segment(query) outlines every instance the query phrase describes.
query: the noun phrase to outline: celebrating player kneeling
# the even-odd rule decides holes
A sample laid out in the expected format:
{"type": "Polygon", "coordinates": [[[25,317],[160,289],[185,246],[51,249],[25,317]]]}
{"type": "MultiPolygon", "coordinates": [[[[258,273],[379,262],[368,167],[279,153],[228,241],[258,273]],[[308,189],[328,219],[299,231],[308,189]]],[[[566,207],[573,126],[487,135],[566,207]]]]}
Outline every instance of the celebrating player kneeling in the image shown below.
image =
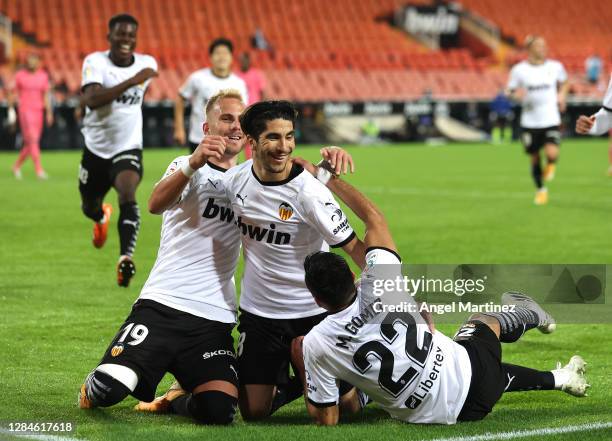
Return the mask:
{"type": "Polygon", "coordinates": [[[87,377],[79,394],[79,408],[107,407],[118,403],[130,395],[146,402],[152,401],[158,384],[166,372],[172,373],[183,388],[173,387],[163,396],[150,403],[139,403],[137,410],[156,412],[166,411],[187,416],[206,424],[230,424],[233,420],[238,399],[238,382],[236,360],[231,332],[236,321],[236,303],[233,277],[240,253],[240,240],[233,222],[233,213],[227,203],[223,202],[217,182],[235,165],[246,140],[239,123],[239,116],[244,108],[241,95],[237,90],[224,90],[211,97],[206,106],[207,122],[203,125],[206,136],[192,155],[176,158],[170,165],[163,178],[156,186],[149,200],[149,208],[152,213],[164,214],[159,252],[151,273],[128,317],[111,343],[99,365],[87,377]]]}
{"type": "Polygon", "coordinates": [[[329,315],[303,338],[295,338],[292,344],[292,360],[304,380],[308,411],[320,425],[333,425],[338,422],[340,410],[359,410],[367,400],[365,393],[394,418],[413,423],[453,424],[458,421],[479,420],[486,416],[505,391],[559,389],[576,396],[584,396],[588,387],[584,377],[585,361],[575,355],[565,367],[545,372],[501,362],[501,342],[515,342],[527,330],[537,327],[544,332],[551,332],[555,321],[532,299],[519,293],[507,293],[502,296],[503,303],[515,305],[514,312],[490,313],[472,315],[452,340],[438,331],[418,313],[384,313],[377,304],[414,300],[404,293],[374,294],[374,287],[384,280],[394,280],[401,275],[401,261],[384,218],[375,205],[347,183],[337,179],[330,179],[328,186],[365,224],[366,266],[356,287],[348,265],[342,257],[328,252],[314,252],[304,262],[306,283],[318,305],[329,311],[329,315]],[[360,392],[354,389],[341,396],[336,382],[341,380],[356,386],[360,392]]]}

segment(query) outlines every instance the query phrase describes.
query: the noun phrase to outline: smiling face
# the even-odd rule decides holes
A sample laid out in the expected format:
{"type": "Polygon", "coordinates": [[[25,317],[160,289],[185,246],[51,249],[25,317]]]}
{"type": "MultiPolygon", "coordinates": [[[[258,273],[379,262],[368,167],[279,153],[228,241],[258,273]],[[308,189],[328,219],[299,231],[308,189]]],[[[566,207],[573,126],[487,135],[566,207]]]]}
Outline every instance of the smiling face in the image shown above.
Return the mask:
{"type": "Polygon", "coordinates": [[[210,56],[213,72],[218,75],[225,75],[229,73],[232,65],[233,57],[231,50],[225,45],[217,45],[212,52],[210,56]]]}
{"type": "Polygon", "coordinates": [[[112,61],[119,66],[126,66],[131,64],[137,40],[137,34],[138,26],[132,23],[120,22],[115,24],[113,28],[108,35],[108,40],[110,44],[110,52],[112,61]]]}
{"type": "Polygon", "coordinates": [[[208,135],[216,135],[225,137],[226,143],[225,157],[235,157],[246,144],[246,138],[242,131],[239,121],[239,117],[244,109],[244,105],[240,99],[232,97],[226,97],[218,100],[213,107],[207,114],[207,121],[204,125],[204,133],[208,135]]]}
{"type": "Polygon", "coordinates": [[[265,130],[259,136],[257,140],[248,137],[250,142],[253,147],[253,157],[254,161],[262,171],[271,176],[277,176],[282,179],[286,176],[278,176],[280,175],[288,174],[291,168],[291,155],[295,147],[294,127],[292,121],[279,118],[267,121],[265,130]]]}

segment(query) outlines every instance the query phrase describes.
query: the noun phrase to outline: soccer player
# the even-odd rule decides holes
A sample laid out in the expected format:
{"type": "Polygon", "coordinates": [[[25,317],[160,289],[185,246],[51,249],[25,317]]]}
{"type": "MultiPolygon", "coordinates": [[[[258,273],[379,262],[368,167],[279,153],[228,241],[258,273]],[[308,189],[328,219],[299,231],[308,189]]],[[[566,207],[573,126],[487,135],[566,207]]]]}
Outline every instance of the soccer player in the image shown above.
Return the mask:
{"type": "Polygon", "coordinates": [[[171,372],[183,388],[173,387],[164,396],[150,403],[139,403],[138,410],[158,412],[167,411],[191,417],[200,422],[210,424],[228,424],[233,420],[238,396],[238,378],[231,332],[236,321],[236,296],[233,278],[240,251],[240,243],[231,209],[223,200],[218,182],[227,170],[236,164],[238,154],[246,142],[239,123],[239,116],[244,108],[240,91],[224,90],[211,97],[206,106],[207,121],[204,125],[205,138],[192,155],[176,158],[169,166],[163,178],[156,186],[149,200],[149,210],[155,214],[163,214],[160,246],[156,262],[130,314],[113,340],[99,365],[87,378],[81,389],[80,408],[112,406],[130,395],[146,402],[151,402],[158,384],[166,372],[171,372]]]}
{"type": "MultiPolygon", "coordinates": [[[[590,116],[580,115],[576,123],[576,132],[585,135],[601,135],[612,130],[612,77],[611,79],[604,97],[602,106],[598,112],[590,116]]],[[[607,175],[612,176],[612,141],[611,139],[609,151],[609,160],[610,164],[607,175]]]]}
{"type": "Polygon", "coordinates": [[[36,175],[40,179],[47,179],[48,177],[41,164],[40,155],[40,140],[43,129],[43,116],[46,116],[46,124],[50,127],[53,123],[53,112],[48,73],[40,68],[40,59],[37,53],[31,52],[26,59],[26,68],[18,71],[15,76],[13,88],[8,93],[8,108],[15,108],[15,94],[18,102],[18,119],[23,138],[23,146],[17,159],[12,168],[13,173],[16,179],[22,179],[21,166],[29,155],[34,163],[36,175]]]}
{"type": "Polygon", "coordinates": [[[184,145],[186,140],[184,124],[184,116],[185,102],[189,101],[191,105],[188,140],[191,153],[196,148],[203,138],[202,123],[206,118],[204,109],[209,98],[222,89],[236,89],[241,92],[244,102],[248,104],[248,95],[245,82],[231,71],[233,56],[233,45],[231,41],[220,37],[211,43],[208,51],[212,67],[201,69],[191,74],[179,90],[179,95],[175,101],[174,120],[174,136],[177,144],[184,145]]]}
{"type": "Polygon", "coordinates": [[[569,88],[567,73],[560,62],[546,58],[547,48],[545,40],[538,36],[529,36],[526,42],[528,53],[528,59],[517,64],[511,70],[507,89],[510,97],[522,103],[521,123],[522,133],[522,139],[526,153],[530,156],[532,175],[537,190],[534,201],[538,206],[548,203],[548,193],[543,181],[550,181],[554,178],[555,166],[559,156],[560,134],[560,111],[564,112],[566,108],[566,98],[569,88]],[[545,153],[547,162],[544,172],[542,172],[540,154],[542,148],[545,153]]]}
{"type": "Polygon", "coordinates": [[[157,76],[157,63],[152,56],[134,53],[137,40],[138,21],[127,13],[110,18],[108,39],[111,50],[91,53],[84,59],[82,75],[82,104],[87,107],[82,130],[85,140],[85,145],[79,171],[79,188],[81,196],[83,213],[94,221],[93,244],[96,248],[102,247],[106,240],[112,209],[111,204],[103,204],[104,197],[112,186],[117,192],[120,212],[118,222],[120,245],[120,255],[117,267],[117,281],[120,286],[127,287],[135,273],[135,266],[132,259],[140,224],[140,214],[136,199],[136,190],[142,177],[142,117],[141,108],[145,92],[152,78],[157,76]]]}
{"type": "Polygon", "coordinates": [[[554,320],[530,298],[518,293],[506,293],[502,298],[504,304],[513,305],[507,312],[474,315],[460,328],[453,341],[424,321],[412,297],[404,292],[389,292],[381,296],[375,289],[402,277],[401,260],[383,215],[373,203],[347,183],[332,177],[327,185],[365,224],[366,265],[357,284],[346,261],[340,256],[329,252],[316,252],[308,256],[304,262],[306,284],[317,304],[328,311],[329,315],[303,338],[296,338],[292,344],[292,361],[305,381],[308,411],[319,425],[336,425],[339,419],[339,404],[345,409],[360,410],[366,401],[363,397],[364,392],[395,419],[415,423],[453,424],[457,421],[480,420],[489,413],[504,391],[540,389],[560,389],[575,396],[584,396],[588,386],[583,376],[585,364],[581,357],[574,355],[567,366],[547,372],[501,363],[501,342],[512,342],[519,339],[525,331],[537,327],[545,333],[554,330],[554,320]],[[362,394],[352,390],[342,393],[336,383],[342,380],[354,385],[362,394]],[[388,306],[412,305],[406,312],[390,312],[388,306]]]}
{"type": "MultiPolygon", "coordinates": [[[[293,105],[286,101],[263,101],[248,107],[240,117],[241,126],[253,150],[253,167],[246,167],[224,179],[223,186],[233,208],[244,251],[245,263],[240,302],[238,357],[241,386],[239,405],[244,420],[255,420],[267,417],[280,406],[302,395],[303,391],[299,378],[289,379],[290,343],[293,338],[304,334],[324,318],[326,312],[315,304],[304,283],[304,274],[301,262],[310,253],[317,250],[327,250],[330,246],[343,249],[361,265],[363,261],[362,243],[356,236],[343,212],[327,188],[313,176],[290,159],[296,144],[294,126],[297,113],[293,105]]],[[[335,164],[334,172],[347,171],[348,163],[336,152],[331,160],[335,164]]]]}

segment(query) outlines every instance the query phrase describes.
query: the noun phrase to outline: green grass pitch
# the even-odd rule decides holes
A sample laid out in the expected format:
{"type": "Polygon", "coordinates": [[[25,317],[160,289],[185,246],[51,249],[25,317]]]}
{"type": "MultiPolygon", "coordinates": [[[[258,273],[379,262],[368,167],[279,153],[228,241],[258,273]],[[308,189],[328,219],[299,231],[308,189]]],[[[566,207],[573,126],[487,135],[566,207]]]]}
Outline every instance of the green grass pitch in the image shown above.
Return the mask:
{"type": "MultiPolygon", "coordinates": [[[[580,353],[589,363],[588,377],[593,386],[588,398],[578,399],[556,391],[506,394],[486,420],[452,426],[413,426],[392,421],[373,404],[361,415],[333,429],[312,426],[301,401],[288,405],[264,423],[246,424],[239,418],[230,428],[202,427],[176,416],[143,415],[131,410],[136,401],[131,398],[108,410],[82,411],[76,408],[77,391],[87,373],[94,367],[127,314],[147,276],[157,253],[161,219],[146,212],[146,201],[154,183],[172,159],[185,151],[148,149],[144,153],[145,176],[138,193],[143,219],[135,256],[138,272],[129,290],[116,287],[114,271],[119,247],[114,217],[107,244],[101,251],[91,246],[91,223],[80,213],[77,180],[80,152],[43,152],[43,162],[51,178],[47,182],[36,181],[30,162],[24,169],[24,181],[15,181],[9,171],[16,153],[0,153],[0,392],[0,421],[69,421],[76,424],[76,431],[64,436],[86,440],[106,440],[301,439],[398,439],[426,440],[612,421],[612,324],[559,325],[556,333],[546,336],[533,331],[516,344],[504,346],[504,360],[550,370],[558,360],[566,362],[573,353],[580,353]]],[[[607,144],[604,140],[566,140],[563,145],[556,180],[549,185],[550,201],[548,206],[534,207],[529,165],[518,144],[499,146],[454,144],[440,147],[409,145],[351,148],[358,170],[348,179],[379,204],[388,220],[406,263],[610,263],[612,250],[612,180],[606,176],[607,144]]],[[[522,439],[568,440],[612,440],[612,428],[564,434],[530,436],[522,439]]],[[[318,150],[299,146],[296,153],[315,160],[318,150]]],[[[162,393],[172,380],[166,377],[157,391],[162,393]]],[[[440,328],[449,335],[456,327],[445,324],[440,328]]],[[[0,432],[0,439],[21,439],[4,432],[0,432]]],[[[116,205],[116,195],[111,192],[106,199],[116,205]]]]}

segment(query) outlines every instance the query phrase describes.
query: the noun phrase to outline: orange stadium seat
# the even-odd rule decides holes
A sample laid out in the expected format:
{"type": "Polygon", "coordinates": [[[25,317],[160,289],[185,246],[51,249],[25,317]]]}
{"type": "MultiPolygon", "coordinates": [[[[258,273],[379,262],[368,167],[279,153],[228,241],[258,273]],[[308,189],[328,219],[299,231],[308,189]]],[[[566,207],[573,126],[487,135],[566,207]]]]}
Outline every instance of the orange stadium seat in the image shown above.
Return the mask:
{"type": "MultiPolygon", "coordinates": [[[[434,52],[384,21],[404,4],[404,0],[313,0],[287,3],[282,0],[237,0],[230,4],[208,0],[175,0],[171,2],[144,0],[112,0],[97,2],[74,0],[0,0],[0,11],[17,23],[19,31],[34,39],[43,49],[43,61],[55,79],[64,80],[73,93],[78,92],[82,59],[88,52],[106,49],[107,20],[115,13],[125,11],[135,15],[141,21],[138,50],[151,54],[158,59],[161,71],[159,78],[154,81],[147,100],[174,99],[177,90],[191,72],[208,64],[208,44],[214,38],[224,36],[233,39],[237,53],[248,50],[255,66],[264,70],[268,79],[270,97],[306,100],[368,100],[375,99],[404,100],[419,98],[427,88],[437,96],[448,98],[468,97],[489,99],[506,81],[506,72],[492,68],[493,61],[486,58],[477,59],[466,49],[434,52]],[[273,53],[251,49],[251,37],[259,27],[273,47],[273,53]]],[[[599,0],[586,0],[570,3],[559,0],[523,0],[521,8],[500,8],[498,0],[459,0],[462,5],[497,25],[504,36],[519,42],[528,34],[537,31],[550,41],[551,55],[563,62],[575,78],[584,68],[584,58],[594,52],[600,52],[609,67],[612,10],[599,0]],[[578,39],[566,29],[581,28],[586,32],[578,39]]],[[[592,94],[594,88],[581,82],[572,88],[575,93],[592,94]]],[[[508,62],[516,62],[523,54],[509,53],[508,62]]],[[[414,4],[431,4],[431,0],[410,0],[414,4]]]]}

